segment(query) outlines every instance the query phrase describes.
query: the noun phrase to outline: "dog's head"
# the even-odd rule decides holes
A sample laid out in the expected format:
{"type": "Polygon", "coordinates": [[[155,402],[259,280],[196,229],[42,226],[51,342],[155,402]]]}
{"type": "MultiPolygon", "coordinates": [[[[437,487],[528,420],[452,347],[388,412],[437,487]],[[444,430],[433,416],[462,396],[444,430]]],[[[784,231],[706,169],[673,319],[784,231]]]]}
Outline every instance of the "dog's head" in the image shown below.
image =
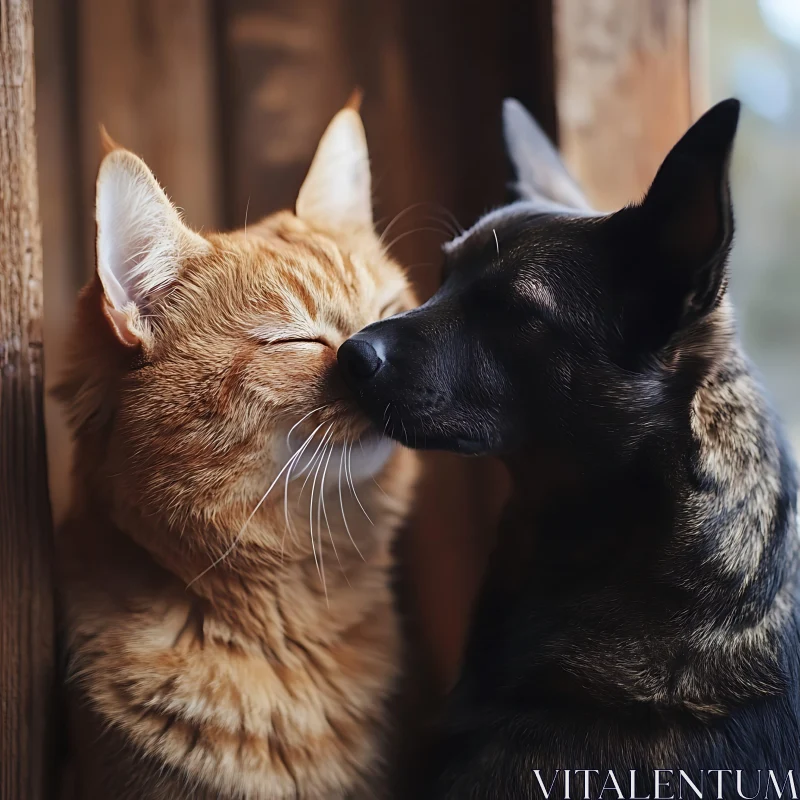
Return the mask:
{"type": "Polygon", "coordinates": [[[435,295],[419,308],[370,325],[340,347],[339,360],[357,397],[374,422],[405,444],[474,453],[508,453],[527,446],[557,446],[579,437],[586,447],[630,441],[686,405],[707,361],[708,347],[719,331],[733,223],[728,183],[728,165],[739,114],[739,102],[730,99],[712,108],[687,132],[665,159],[643,201],[612,214],[593,212],[542,131],[516,101],[506,101],[504,117],[508,150],[517,173],[520,201],[484,216],[474,227],[444,247],[444,283],[435,295]]]}

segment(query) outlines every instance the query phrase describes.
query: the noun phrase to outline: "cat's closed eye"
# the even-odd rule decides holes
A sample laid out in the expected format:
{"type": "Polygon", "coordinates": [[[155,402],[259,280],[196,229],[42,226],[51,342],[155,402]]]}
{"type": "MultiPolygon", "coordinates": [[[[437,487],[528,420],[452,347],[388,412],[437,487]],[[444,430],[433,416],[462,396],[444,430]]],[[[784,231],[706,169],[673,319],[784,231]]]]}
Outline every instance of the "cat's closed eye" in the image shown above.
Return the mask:
{"type": "Polygon", "coordinates": [[[270,340],[267,344],[271,346],[292,345],[301,345],[305,344],[318,345],[329,348],[333,346],[328,341],[322,338],[308,338],[289,337],[270,340]]]}

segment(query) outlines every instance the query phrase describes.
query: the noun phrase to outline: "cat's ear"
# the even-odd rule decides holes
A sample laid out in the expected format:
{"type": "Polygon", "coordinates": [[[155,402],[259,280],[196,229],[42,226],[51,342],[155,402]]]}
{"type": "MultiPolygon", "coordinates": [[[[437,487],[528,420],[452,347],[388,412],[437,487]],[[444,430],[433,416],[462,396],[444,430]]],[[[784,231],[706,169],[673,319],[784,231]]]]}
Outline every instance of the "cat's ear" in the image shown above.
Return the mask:
{"type": "Polygon", "coordinates": [[[726,286],[726,266],[734,235],[734,222],[729,183],[729,165],[740,112],[740,103],[733,98],[715,105],[695,123],[672,149],[660,167],[642,203],[618,213],[626,221],[629,241],[638,240],[639,262],[631,267],[649,295],[650,316],[654,305],[658,310],[653,319],[661,319],[665,327],[663,334],[689,324],[715,308],[726,286]]]}
{"type": "Polygon", "coordinates": [[[584,211],[592,210],[583,193],[568,171],[556,149],[542,129],[519,101],[509,98],[503,103],[503,125],[507,152],[516,174],[515,188],[520,197],[537,202],[546,207],[553,206],[557,209],[584,211]]]}
{"type": "Polygon", "coordinates": [[[347,107],[336,114],[323,135],[296,202],[296,216],[313,225],[330,229],[371,228],[373,224],[370,165],[365,133],[359,113],[355,108],[347,107]]]}
{"type": "Polygon", "coordinates": [[[175,280],[184,261],[207,250],[209,243],[186,226],[149,169],[141,159],[125,149],[113,149],[104,158],[99,171],[96,190],[97,256],[97,269],[106,302],[106,315],[119,339],[125,344],[136,345],[147,336],[149,329],[146,319],[152,312],[158,299],[175,280]]]}

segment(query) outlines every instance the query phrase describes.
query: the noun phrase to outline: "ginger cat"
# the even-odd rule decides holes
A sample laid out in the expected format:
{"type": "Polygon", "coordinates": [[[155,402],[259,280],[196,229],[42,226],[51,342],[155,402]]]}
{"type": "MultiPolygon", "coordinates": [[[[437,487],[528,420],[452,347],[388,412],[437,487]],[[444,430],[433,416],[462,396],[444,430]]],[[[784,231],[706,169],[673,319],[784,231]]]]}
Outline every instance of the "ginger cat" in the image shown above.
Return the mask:
{"type": "Polygon", "coordinates": [[[71,507],[58,539],[68,656],[75,799],[277,798],[382,797],[387,789],[382,773],[382,741],[389,725],[386,702],[396,686],[401,658],[398,622],[389,586],[391,537],[407,512],[415,469],[413,453],[397,449],[373,429],[348,396],[335,358],[338,345],[364,325],[414,305],[408,283],[373,231],[367,148],[359,113],[348,107],[335,117],[322,139],[293,212],[280,212],[234,233],[201,235],[188,229],[142,160],[122,148],[106,155],[97,178],[97,273],[80,298],[70,366],[58,393],[68,410],[76,441],[71,507]]]}

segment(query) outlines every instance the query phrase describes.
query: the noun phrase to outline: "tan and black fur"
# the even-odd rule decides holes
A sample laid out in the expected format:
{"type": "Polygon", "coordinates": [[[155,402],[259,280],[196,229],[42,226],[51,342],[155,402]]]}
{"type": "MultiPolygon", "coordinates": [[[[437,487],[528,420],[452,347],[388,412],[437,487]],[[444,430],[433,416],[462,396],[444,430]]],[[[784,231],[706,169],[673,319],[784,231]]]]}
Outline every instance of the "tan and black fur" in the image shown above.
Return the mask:
{"type": "Polygon", "coordinates": [[[425,306],[369,326],[341,349],[372,366],[348,372],[365,409],[377,418],[390,401],[389,430],[407,444],[500,455],[515,485],[473,621],[461,677],[452,695],[422,796],[440,798],[678,797],[676,782],[656,788],[655,770],[683,770],[697,782],[707,780],[704,797],[717,797],[715,770],[725,770],[722,798],[737,797],[736,769],[744,773],[743,796],[766,796],[768,769],[783,783],[800,769],[800,615],[796,477],[784,435],[737,340],[727,288],[727,261],[734,233],[728,167],[740,106],[732,99],[716,106],[695,124],[666,158],[644,200],[610,215],[592,211],[540,130],[515,101],[506,103],[506,134],[523,200],[491,213],[446,247],[444,285],[425,306]],[[595,770],[575,778],[569,795],[564,771],[595,770]],[[605,779],[613,769],[623,794],[605,779]]]}
{"type": "Polygon", "coordinates": [[[397,690],[401,659],[399,626],[390,589],[391,542],[408,509],[415,459],[379,435],[353,403],[341,379],[335,353],[340,343],[365,324],[412,305],[408,283],[373,231],[368,156],[357,111],[345,109],[329,125],[293,212],[281,212],[233,233],[200,235],[186,227],[141,159],[122,149],[112,149],[101,166],[97,187],[98,273],[81,295],[70,365],[60,389],[77,440],[70,509],[58,536],[71,718],[71,796],[77,800],[179,800],[183,798],[324,798],[384,796],[389,697],[397,690]]]}

